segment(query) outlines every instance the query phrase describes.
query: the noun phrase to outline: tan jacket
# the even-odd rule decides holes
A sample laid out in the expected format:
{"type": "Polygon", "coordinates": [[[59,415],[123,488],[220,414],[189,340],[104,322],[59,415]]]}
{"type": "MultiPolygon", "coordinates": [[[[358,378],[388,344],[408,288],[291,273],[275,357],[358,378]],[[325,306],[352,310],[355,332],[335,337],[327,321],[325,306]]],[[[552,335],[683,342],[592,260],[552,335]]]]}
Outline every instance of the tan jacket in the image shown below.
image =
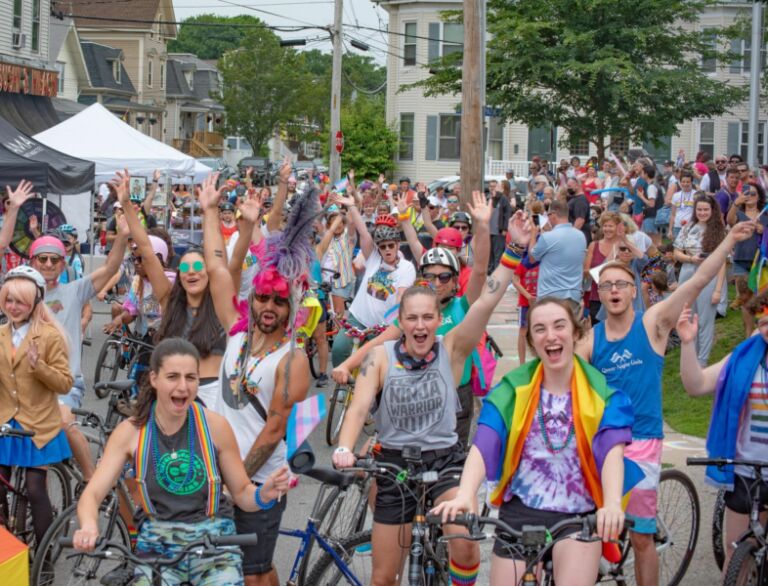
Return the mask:
{"type": "Polygon", "coordinates": [[[0,325],[0,423],[4,423],[13,418],[26,430],[34,431],[35,435],[32,439],[38,448],[44,447],[61,430],[61,418],[56,394],[67,394],[73,386],[73,377],[69,367],[68,354],[64,339],[60,333],[54,326],[46,324],[41,327],[38,334],[28,333],[19,348],[13,353],[11,324],[0,325]],[[32,369],[27,358],[28,347],[32,339],[37,345],[39,356],[36,367],[32,369]]]}

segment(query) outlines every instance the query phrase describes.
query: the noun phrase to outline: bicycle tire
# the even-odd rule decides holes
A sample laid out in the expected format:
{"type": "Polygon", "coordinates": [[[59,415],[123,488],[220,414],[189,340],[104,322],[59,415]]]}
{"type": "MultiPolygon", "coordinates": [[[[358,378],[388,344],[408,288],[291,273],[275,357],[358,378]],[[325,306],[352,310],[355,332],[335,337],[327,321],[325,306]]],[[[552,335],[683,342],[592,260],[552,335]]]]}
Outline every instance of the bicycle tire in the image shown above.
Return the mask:
{"type": "Polygon", "coordinates": [[[740,543],[737,547],[729,563],[722,586],[762,586],[765,572],[764,564],[758,564],[755,555],[758,548],[757,544],[748,540],[740,543]]]}
{"type": "MultiPolygon", "coordinates": [[[[340,557],[362,584],[369,584],[372,570],[371,553],[371,531],[364,531],[338,543],[334,548],[335,553],[340,557]]],[[[310,572],[307,581],[303,583],[307,586],[333,586],[350,583],[342,574],[334,562],[333,558],[328,552],[324,552],[310,572]]]]}
{"type": "Polygon", "coordinates": [[[714,557],[718,567],[722,571],[725,559],[725,550],[726,546],[724,538],[724,531],[725,499],[725,489],[719,489],[713,509],[712,522],[712,544],[714,557]]]}
{"type": "MultiPolygon", "coordinates": [[[[368,508],[368,494],[373,481],[372,477],[368,476],[351,485],[345,491],[338,487],[333,487],[328,493],[318,511],[317,518],[317,531],[328,540],[340,542],[353,536],[363,531],[368,508]]],[[[320,548],[315,547],[315,538],[310,538],[306,546],[304,557],[299,572],[299,583],[303,582],[308,570],[315,565],[320,556],[325,552],[320,548]]]]}
{"type": "MultiPolygon", "coordinates": [[[[120,366],[122,350],[119,340],[113,336],[104,341],[98,355],[94,372],[94,385],[103,381],[116,381],[120,366]]],[[[99,399],[103,399],[108,396],[110,390],[101,388],[94,388],[94,392],[99,399]]]]}
{"type": "Polygon", "coordinates": [[[310,337],[305,341],[305,351],[308,359],[310,371],[313,378],[318,379],[320,374],[318,349],[314,338],[310,337]]]}
{"type": "Polygon", "coordinates": [[[326,441],[327,445],[332,446],[337,442],[340,430],[349,401],[350,387],[347,385],[338,384],[334,389],[329,406],[326,424],[326,441]]]}
{"type": "MultiPolygon", "coordinates": [[[[91,584],[98,585],[103,576],[122,565],[122,560],[113,561],[79,556],[67,558],[71,552],[59,545],[59,537],[71,537],[79,526],[77,519],[77,502],[73,504],[59,516],[50,527],[43,538],[33,560],[30,576],[30,586],[71,586],[77,584],[91,584]]],[[[99,510],[99,524],[101,536],[111,541],[119,540],[129,549],[131,545],[129,530],[120,516],[118,504],[114,502],[109,506],[102,504],[99,510]]]]}

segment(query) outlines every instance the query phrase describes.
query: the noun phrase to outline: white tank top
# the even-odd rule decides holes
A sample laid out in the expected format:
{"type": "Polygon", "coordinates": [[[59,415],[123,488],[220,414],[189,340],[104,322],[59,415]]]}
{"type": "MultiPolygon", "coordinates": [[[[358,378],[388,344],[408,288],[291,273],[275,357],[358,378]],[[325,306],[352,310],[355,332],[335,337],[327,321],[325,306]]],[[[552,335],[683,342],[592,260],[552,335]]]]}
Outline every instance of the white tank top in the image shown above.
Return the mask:
{"type": "MultiPolygon", "coordinates": [[[[209,408],[226,418],[234,431],[242,459],[244,460],[266,423],[242,391],[238,390],[239,380],[229,381],[235,371],[236,362],[246,333],[242,332],[228,338],[226,350],[222,362],[220,381],[222,388],[209,408]]],[[[249,389],[267,412],[275,390],[275,378],[280,361],[290,349],[290,343],[286,343],[259,362],[251,373],[251,368],[257,360],[251,356],[246,365],[247,383],[249,389]]],[[[251,479],[257,482],[263,483],[270,473],[286,463],[286,444],[282,439],[271,456],[251,479]]]]}

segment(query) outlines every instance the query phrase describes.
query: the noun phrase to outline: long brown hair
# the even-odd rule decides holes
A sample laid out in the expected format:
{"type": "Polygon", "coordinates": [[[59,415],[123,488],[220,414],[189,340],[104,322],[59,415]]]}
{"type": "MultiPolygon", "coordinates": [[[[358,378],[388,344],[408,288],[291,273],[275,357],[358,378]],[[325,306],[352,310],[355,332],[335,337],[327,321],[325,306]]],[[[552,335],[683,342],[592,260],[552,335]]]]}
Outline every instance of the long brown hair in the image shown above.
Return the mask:
{"type": "Polygon", "coordinates": [[[705,226],[704,234],[702,238],[702,251],[708,254],[713,252],[725,238],[725,229],[720,208],[716,200],[711,196],[703,192],[697,192],[694,202],[694,206],[692,222],[692,226],[698,223],[696,212],[696,206],[700,203],[705,203],[711,206],[711,215],[705,226]]]}
{"type": "MultiPolygon", "coordinates": [[[[190,356],[194,358],[199,368],[200,354],[193,344],[177,336],[165,339],[158,343],[151,355],[149,367],[150,372],[157,374],[163,366],[165,359],[170,356],[190,356]]],[[[136,427],[140,428],[147,423],[152,406],[157,397],[156,389],[150,385],[150,377],[146,376],[143,380],[131,420],[136,427]]]]}

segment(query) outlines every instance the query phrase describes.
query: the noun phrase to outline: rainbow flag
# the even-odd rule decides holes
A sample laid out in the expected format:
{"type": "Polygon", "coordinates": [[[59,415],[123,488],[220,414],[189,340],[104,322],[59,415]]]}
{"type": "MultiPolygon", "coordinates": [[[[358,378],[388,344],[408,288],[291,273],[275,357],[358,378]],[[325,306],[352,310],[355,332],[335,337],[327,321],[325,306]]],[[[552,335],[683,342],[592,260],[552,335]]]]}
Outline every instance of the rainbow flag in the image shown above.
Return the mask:
{"type": "Polygon", "coordinates": [[[29,582],[29,564],[28,547],[4,528],[0,526],[0,573],[3,577],[3,582],[4,586],[28,586],[29,582]]]}
{"type": "Polygon", "coordinates": [[[298,403],[294,404],[288,420],[286,432],[287,456],[288,461],[292,457],[297,450],[326,415],[326,400],[324,394],[317,394],[298,403]]]}

